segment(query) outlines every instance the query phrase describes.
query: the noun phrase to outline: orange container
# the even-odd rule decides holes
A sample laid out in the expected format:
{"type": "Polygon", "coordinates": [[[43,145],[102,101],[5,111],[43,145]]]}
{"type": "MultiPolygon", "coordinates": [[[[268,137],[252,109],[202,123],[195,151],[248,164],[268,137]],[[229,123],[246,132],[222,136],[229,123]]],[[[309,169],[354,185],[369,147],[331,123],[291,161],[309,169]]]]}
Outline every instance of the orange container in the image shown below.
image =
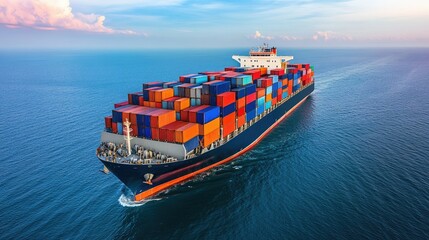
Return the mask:
{"type": "Polygon", "coordinates": [[[257,98],[261,98],[261,97],[265,96],[265,88],[258,88],[256,89],[257,93],[257,98]]]}
{"type": "Polygon", "coordinates": [[[182,110],[190,107],[190,99],[188,98],[181,98],[174,101],[174,108],[176,112],[180,112],[182,110]]]}
{"type": "Polygon", "coordinates": [[[272,94],[270,93],[271,94],[267,94],[265,100],[267,102],[272,100],[272,94]]]}
{"type": "Polygon", "coordinates": [[[176,121],[176,117],[175,112],[174,110],[160,109],[150,113],[151,115],[150,120],[150,124],[152,128],[159,128],[176,121]]]}
{"type": "Polygon", "coordinates": [[[235,126],[236,126],[235,123],[235,119],[233,122],[229,122],[224,125],[223,126],[223,136],[221,137],[225,137],[231,133],[236,129],[235,126]]]}
{"type": "Polygon", "coordinates": [[[291,95],[292,93],[293,87],[292,89],[293,85],[293,80],[289,80],[288,87],[288,95],[291,95]]]}
{"type": "Polygon", "coordinates": [[[155,100],[155,91],[157,90],[150,90],[148,91],[149,93],[149,101],[154,102],[155,100]]]}
{"type": "Polygon", "coordinates": [[[177,129],[176,128],[175,134],[176,142],[183,143],[184,143],[197,136],[199,131],[198,124],[194,123],[187,123],[187,124],[177,129]]]}
{"type": "Polygon", "coordinates": [[[221,119],[221,125],[225,125],[231,122],[235,123],[236,115],[236,113],[235,112],[231,112],[233,113],[229,114],[226,116],[222,118],[221,119]]]}
{"type": "Polygon", "coordinates": [[[218,128],[203,136],[201,140],[200,139],[201,144],[205,147],[209,146],[210,144],[216,141],[220,138],[220,129],[218,128]]]}
{"type": "Polygon", "coordinates": [[[267,73],[267,68],[263,67],[260,68],[261,74],[262,75],[266,75],[267,73]]]}
{"type": "Polygon", "coordinates": [[[199,135],[205,135],[211,132],[220,127],[220,118],[217,118],[205,124],[198,124],[199,126],[199,135]]]}
{"type": "Polygon", "coordinates": [[[174,92],[173,88],[164,88],[166,89],[161,89],[153,91],[155,92],[155,102],[158,102],[161,103],[163,99],[164,100],[168,98],[173,97],[174,93],[174,92]]]}
{"type": "Polygon", "coordinates": [[[156,108],[156,103],[152,101],[149,102],[149,107],[154,108],[156,108]]]}
{"type": "Polygon", "coordinates": [[[243,115],[238,117],[237,125],[237,129],[238,128],[244,125],[246,121],[246,116],[245,114],[243,115]]]}
{"type": "Polygon", "coordinates": [[[245,98],[244,97],[239,99],[236,101],[237,110],[239,108],[245,107],[245,98]]]}
{"type": "Polygon", "coordinates": [[[143,106],[148,107],[150,107],[150,102],[148,101],[144,101],[143,106]]]}

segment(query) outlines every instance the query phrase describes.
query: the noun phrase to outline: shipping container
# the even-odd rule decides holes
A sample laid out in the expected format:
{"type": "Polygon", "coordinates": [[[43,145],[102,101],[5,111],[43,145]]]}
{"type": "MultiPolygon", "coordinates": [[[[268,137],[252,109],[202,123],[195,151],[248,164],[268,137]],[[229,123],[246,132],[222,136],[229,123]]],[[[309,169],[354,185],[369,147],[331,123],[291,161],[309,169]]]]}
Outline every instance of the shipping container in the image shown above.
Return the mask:
{"type": "Polygon", "coordinates": [[[237,93],[233,92],[226,92],[221,94],[220,94],[216,96],[216,105],[220,107],[225,107],[235,102],[236,97],[235,94],[237,93]]]}
{"type": "Polygon", "coordinates": [[[188,120],[189,122],[193,122],[196,123],[197,121],[197,112],[198,112],[209,107],[209,105],[202,105],[193,109],[190,109],[188,113],[188,120]]]}
{"type": "Polygon", "coordinates": [[[145,83],[141,84],[144,86],[142,87],[143,93],[145,89],[153,88],[154,87],[158,87],[162,88],[163,86],[163,82],[148,82],[150,83],[145,83]]]}
{"type": "Polygon", "coordinates": [[[236,105],[237,109],[240,108],[245,107],[246,102],[245,101],[245,97],[241,98],[236,101],[236,105]]]}
{"type": "Polygon", "coordinates": [[[237,116],[240,116],[245,115],[245,111],[246,113],[245,108],[246,107],[240,107],[242,108],[238,108],[237,111],[237,116]]]}
{"type": "Polygon", "coordinates": [[[233,87],[241,87],[252,83],[252,76],[248,75],[240,75],[235,77],[234,76],[231,80],[231,83],[233,87]]]}
{"type": "Polygon", "coordinates": [[[271,69],[270,72],[271,75],[278,75],[276,76],[283,75],[285,73],[283,68],[278,68],[280,69],[271,69]]]}
{"type": "Polygon", "coordinates": [[[256,110],[256,101],[252,101],[254,102],[249,102],[251,103],[246,104],[245,111],[246,109],[246,113],[248,113],[254,110],[255,108],[256,110]]]}
{"type": "Polygon", "coordinates": [[[197,112],[196,117],[196,122],[200,124],[204,124],[209,122],[220,116],[220,108],[216,106],[210,106],[208,107],[203,109],[197,112]]]}
{"type": "Polygon", "coordinates": [[[199,137],[197,136],[189,140],[183,144],[187,152],[189,152],[193,150],[199,146],[199,137]]]}
{"type": "Polygon", "coordinates": [[[224,117],[222,117],[220,123],[222,124],[220,125],[225,125],[230,122],[234,122],[235,124],[236,118],[236,114],[237,113],[233,112],[229,114],[224,117]]]}
{"type": "Polygon", "coordinates": [[[246,105],[252,102],[256,101],[256,92],[255,92],[251,94],[250,94],[245,97],[245,101],[246,105]]]}
{"type": "Polygon", "coordinates": [[[220,107],[220,116],[223,117],[232,113],[236,111],[236,104],[234,100],[232,103],[224,107],[220,107]]]}
{"type": "Polygon", "coordinates": [[[220,126],[220,119],[219,117],[205,124],[198,124],[199,128],[199,135],[205,135],[219,128],[220,126]]]}
{"type": "Polygon", "coordinates": [[[164,100],[170,98],[174,96],[174,92],[172,88],[166,88],[162,89],[154,90],[154,96],[155,94],[154,100],[155,102],[159,102],[160,103],[164,100]]]}
{"type": "Polygon", "coordinates": [[[202,146],[207,147],[214,142],[220,139],[220,129],[218,128],[207,134],[202,136],[200,136],[200,141],[202,145],[202,146]]]}
{"type": "Polygon", "coordinates": [[[174,101],[174,109],[176,112],[180,112],[180,111],[190,107],[190,99],[188,98],[181,98],[174,101]]]}
{"type": "Polygon", "coordinates": [[[112,116],[109,116],[105,117],[105,128],[110,129],[112,128],[112,116]]]}
{"type": "Polygon", "coordinates": [[[257,98],[260,98],[265,96],[265,88],[257,88],[257,93],[256,91],[257,95],[257,98]]]}
{"type": "Polygon", "coordinates": [[[236,123],[234,118],[234,121],[226,123],[226,124],[222,126],[223,132],[222,138],[223,137],[225,137],[233,132],[236,128],[236,123]]]}
{"type": "Polygon", "coordinates": [[[253,111],[247,112],[246,113],[246,121],[249,122],[249,121],[254,119],[256,116],[256,109],[251,110],[253,111]]]}
{"type": "Polygon", "coordinates": [[[194,123],[187,123],[187,124],[179,128],[175,131],[176,141],[180,143],[184,143],[197,136],[198,136],[198,130],[199,132],[198,124],[194,123]]]}
{"type": "Polygon", "coordinates": [[[235,88],[231,89],[231,91],[236,93],[236,99],[238,99],[242,98],[246,96],[246,92],[244,87],[239,87],[241,88],[235,88]]]}

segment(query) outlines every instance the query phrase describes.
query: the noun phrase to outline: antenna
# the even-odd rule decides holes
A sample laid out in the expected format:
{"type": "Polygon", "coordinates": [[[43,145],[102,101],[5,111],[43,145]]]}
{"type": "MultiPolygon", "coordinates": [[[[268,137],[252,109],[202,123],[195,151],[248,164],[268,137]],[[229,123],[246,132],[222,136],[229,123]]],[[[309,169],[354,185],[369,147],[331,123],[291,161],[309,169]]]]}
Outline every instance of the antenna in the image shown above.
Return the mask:
{"type": "Polygon", "coordinates": [[[131,141],[132,137],[130,136],[130,132],[133,130],[131,129],[130,128],[131,123],[128,121],[128,117],[124,123],[125,128],[126,126],[125,130],[125,134],[124,138],[126,142],[127,146],[128,154],[128,156],[131,155],[131,141]]]}

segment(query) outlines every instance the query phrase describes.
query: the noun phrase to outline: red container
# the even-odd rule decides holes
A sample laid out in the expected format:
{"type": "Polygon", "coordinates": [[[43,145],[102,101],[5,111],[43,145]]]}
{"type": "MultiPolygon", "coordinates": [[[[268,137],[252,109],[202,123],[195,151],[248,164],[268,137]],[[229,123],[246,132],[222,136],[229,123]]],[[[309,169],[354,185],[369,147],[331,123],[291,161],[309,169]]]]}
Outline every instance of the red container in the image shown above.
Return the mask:
{"type": "Polygon", "coordinates": [[[269,77],[261,79],[258,80],[259,84],[258,85],[262,88],[266,88],[270,86],[272,86],[273,83],[272,78],[267,78],[269,77]]]}
{"type": "Polygon", "coordinates": [[[250,75],[252,76],[252,80],[253,80],[257,79],[261,77],[261,71],[260,69],[256,69],[254,70],[250,70],[243,72],[243,74],[250,75]]]}
{"type": "Polygon", "coordinates": [[[123,101],[125,102],[122,102],[114,104],[114,108],[122,107],[123,106],[128,105],[128,101],[123,101]]]}
{"type": "Polygon", "coordinates": [[[216,98],[217,106],[221,107],[225,107],[229,105],[235,101],[236,97],[235,92],[226,92],[221,94],[220,94],[216,96],[216,98]]]}
{"type": "Polygon", "coordinates": [[[139,104],[140,106],[144,106],[144,100],[143,96],[139,96],[139,104]]]}
{"type": "Polygon", "coordinates": [[[206,105],[210,105],[210,95],[208,95],[202,94],[201,97],[201,104],[206,105]]]}
{"type": "Polygon", "coordinates": [[[252,102],[256,100],[256,92],[251,94],[246,96],[245,99],[245,103],[247,106],[247,104],[252,102]]]}
{"type": "Polygon", "coordinates": [[[155,140],[159,140],[159,128],[151,128],[152,139],[155,140]]]}
{"type": "Polygon", "coordinates": [[[112,116],[108,116],[106,117],[105,118],[105,128],[112,128],[112,116]]]}
{"type": "Polygon", "coordinates": [[[272,105],[273,107],[276,103],[277,105],[277,98],[273,98],[272,101],[272,105]]]}
{"type": "Polygon", "coordinates": [[[245,113],[245,107],[240,107],[242,108],[237,109],[237,116],[243,116],[245,113]]]}
{"type": "Polygon", "coordinates": [[[221,125],[226,125],[231,122],[235,123],[236,115],[236,113],[234,112],[222,118],[221,119],[221,125]]]}
{"type": "Polygon", "coordinates": [[[130,136],[136,137],[138,133],[138,126],[134,124],[132,124],[131,123],[130,128],[132,131],[130,132],[130,136]]]}
{"type": "Polygon", "coordinates": [[[244,114],[245,115],[238,116],[237,127],[238,128],[244,125],[246,121],[246,115],[244,114]]]}
{"type": "Polygon", "coordinates": [[[292,93],[293,87],[292,89],[293,85],[293,80],[289,80],[288,85],[288,95],[290,96],[292,93]]]}
{"type": "Polygon", "coordinates": [[[117,123],[113,122],[112,123],[112,132],[116,134],[117,132],[118,134],[118,128],[117,123]]]}
{"type": "Polygon", "coordinates": [[[230,122],[229,122],[225,125],[223,125],[223,133],[222,137],[225,137],[230,134],[236,129],[235,120],[234,118],[234,121],[230,122]]]}
{"type": "Polygon", "coordinates": [[[162,108],[162,103],[160,102],[156,102],[155,105],[156,108],[162,108]]]}
{"type": "Polygon", "coordinates": [[[272,75],[276,75],[278,76],[283,75],[285,74],[285,70],[282,68],[278,68],[280,69],[274,69],[270,70],[270,74],[272,75]]]}

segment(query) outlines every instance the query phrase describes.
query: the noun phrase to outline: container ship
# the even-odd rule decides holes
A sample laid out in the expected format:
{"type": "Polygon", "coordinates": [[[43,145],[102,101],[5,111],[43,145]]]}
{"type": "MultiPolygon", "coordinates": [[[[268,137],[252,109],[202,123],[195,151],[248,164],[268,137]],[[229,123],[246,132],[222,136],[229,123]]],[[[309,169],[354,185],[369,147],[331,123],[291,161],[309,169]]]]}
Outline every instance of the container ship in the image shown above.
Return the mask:
{"type": "Polygon", "coordinates": [[[155,82],[143,83],[141,91],[128,94],[128,100],[115,104],[111,116],[105,117],[105,128],[101,135],[101,143],[96,152],[98,159],[103,163],[105,172],[111,172],[131,190],[135,201],[141,201],[177,184],[217,166],[228,162],[248,151],[261,141],[264,137],[307,98],[314,89],[314,68],[308,64],[291,64],[292,56],[277,56],[277,48],[265,46],[250,50],[248,56],[232,55],[233,59],[240,63],[240,67],[227,67],[221,71],[209,71],[180,76],[177,82],[155,82]]]}

